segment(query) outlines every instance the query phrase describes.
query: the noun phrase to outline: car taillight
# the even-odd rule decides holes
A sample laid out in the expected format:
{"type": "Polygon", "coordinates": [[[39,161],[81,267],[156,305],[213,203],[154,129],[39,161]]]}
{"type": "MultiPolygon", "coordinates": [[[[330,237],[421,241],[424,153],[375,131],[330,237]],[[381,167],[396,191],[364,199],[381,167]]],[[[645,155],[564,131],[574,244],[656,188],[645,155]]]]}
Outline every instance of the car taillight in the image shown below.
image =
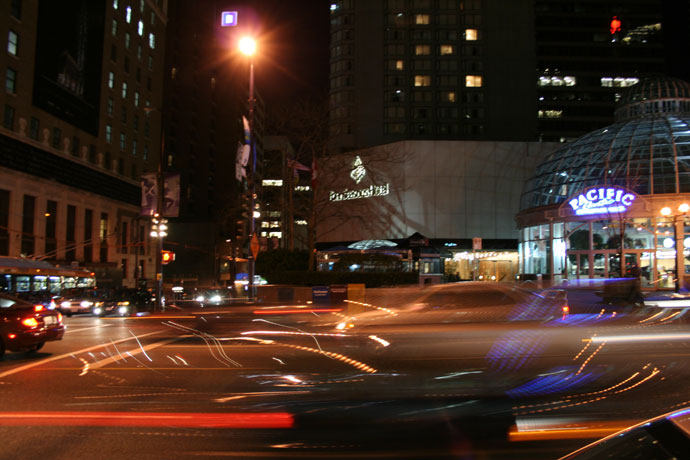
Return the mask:
{"type": "Polygon", "coordinates": [[[562,311],[564,319],[569,313],[569,307],[570,306],[566,305],[562,307],[562,311]]]}
{"type": "Polygon", "coordinates": [[[59,312],[57,312],[57,315],[58,323],[62,323],[63,317],[63,315],[59,312]]]}
{"type": "Polygon", "coordinates": [[[21,321],[21,323],[25,326],[32,328],[34,328],[38,326],[38,321],[34,318],[27,318],[21,321]]]}
{"type": "Polygon", "coordinates": [[[34,310],[37,312],[42,311],[44,308],[44,306],[40,304],[38,304],[34,306],[34,310]]]}

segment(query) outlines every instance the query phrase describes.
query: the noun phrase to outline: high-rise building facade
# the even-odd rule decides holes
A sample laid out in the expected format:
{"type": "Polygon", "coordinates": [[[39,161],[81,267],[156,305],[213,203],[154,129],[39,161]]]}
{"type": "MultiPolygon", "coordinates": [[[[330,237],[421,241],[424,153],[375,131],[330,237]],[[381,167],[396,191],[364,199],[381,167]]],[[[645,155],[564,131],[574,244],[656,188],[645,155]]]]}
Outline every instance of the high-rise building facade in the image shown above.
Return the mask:
{"type": "Polygon", "coordinates": [[[688,2],[665,2],[661,0],[388,0],[382,1],[338,0],[331,3],[330,138],[334,151],[345,151],[403,140],[490,140],[527,141],[538,140],[564,142],[611,122],[615,103],[623,88],[645,76],[665,74],[687,79],[688,64],[680,57],[688,54],[690,17],[688,2]]]}
{"type": "Polygon", "coordinates": [[[0,19],[0,33],[5,47],[0,54],[0,71],[4,80],[4,91],[0,92],[3,121],[0,131],[0,255],[21,256],[86,267],[95,271],[99,285],[134,286],[138,280],[153,279],[155,262],[148,236],[148,220],[140,217],[140,174],[157,170],[160,144],[160,118],[146,116],[162,104],[163,53],[167,15],[167,0],[69,0],[58,2],[47,0],[14,0],[3,3],[0,19]]]}

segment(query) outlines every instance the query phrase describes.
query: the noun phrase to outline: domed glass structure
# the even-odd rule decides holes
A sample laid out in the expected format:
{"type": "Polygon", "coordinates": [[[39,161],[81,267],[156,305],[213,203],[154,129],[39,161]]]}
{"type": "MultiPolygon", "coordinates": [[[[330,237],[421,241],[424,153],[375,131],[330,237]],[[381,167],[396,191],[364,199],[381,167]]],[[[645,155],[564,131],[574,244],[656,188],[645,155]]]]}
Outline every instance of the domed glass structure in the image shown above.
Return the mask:
{"type": "Polygon", "coordinates": [[[614,124],[585,135],[548,155],[525,186],[521,198],[521,210],[516,218],[520,232],[519,251],[521,274],[546,276],[553,280],[624,277],[632,272],[641,274],[642,286],[648,289],[670,288],[690,284],[690,83],[676,79],[661,77],[643,79],[620,97],[614,124]]]}
{"type": "Polygon", "coordinates": [[[528,181],[521,197],[521,210],[564,202],[569,197],[591,186],[610,185],[620,185],[641,195],[676,193],[690,193],[690,83],[670,78],[643,79],[622,96],[616,113],[617,123],[583,136],[550,154],[538,168],[535,175],[528,181]]]}

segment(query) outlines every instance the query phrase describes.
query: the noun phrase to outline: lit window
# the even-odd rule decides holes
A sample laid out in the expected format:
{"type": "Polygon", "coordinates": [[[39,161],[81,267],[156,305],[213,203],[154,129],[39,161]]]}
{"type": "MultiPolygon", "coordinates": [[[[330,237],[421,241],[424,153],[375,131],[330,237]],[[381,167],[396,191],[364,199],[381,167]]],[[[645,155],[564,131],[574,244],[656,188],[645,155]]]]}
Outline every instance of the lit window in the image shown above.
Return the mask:
{"type": "Polygon", "coordinates": [[[443,55],[450,55],[454,54],[454,47],[451,45],[441,45],[440,48],[440,54],[443,55]]]}
{"type": "Polygon", "coordinates": [[[141,60],[143,53],[143,49],[141,45],[137,45],[137,56],[138,60],[141,60]]]}
{"type": "Polygon", "coordinates": [[[129,32],[126,32],[125,35],[125,48],[128,49],[130,48],[131,38],[129,32]]]}
{"type": "Polygon", "coordinates": [[[601,86],[604,87],[612,87],[613,85],[613,78],[607,77],[602,77],[601,80],[601,86]]]}
{"type": "Polygon", "coordinates": [[[126,21],[127,23],[131,23],[132,9],[130,6],[127,6],[126,11],[126,21]]]}
{"type": "Polygon", "coordinates": [[[427,14],[418,14],[416,15],[415,16],[415,22],[416,24],[425,25],[429,24],[429,20],[430,16],[427,14]]]}
{"type": "Polygon", "coordinates": [[[283,180],[279,179],[275,180],[266,179],[262,180],[262,185],[265,186],[275,186],[279,187],[283,185],[283,180]]]}
{"type": "Polygon", "coordinates": [[[269,222],[264,221],[262,222],[261,223],[261,227],[264,228],[270,228],[270,226],[269,222]]]}
{"type": "Polygon", "coordinates": [[[415,48],[415,54],[418,55],[429,55],[431,54],[431,50],[430,45],[416,45],[415,48]]]}
{"type": "Polygon", "coordinates": [[[572,76],[543,76],[543,75],[539,77],[538,84],[540,86],[552,86],[556,87],[563,86],[576,86],[576,77],[572,76]]]}
{"type": "Polygon", "coordinates": [[[113,102],[112,98],[109,97],[107,100],[107,113],[108,115],[112,115],[113,111],[113,102]]]}
{"type": "Polygon", "coordinates": [[[111,71],[108,76],[108,87],[111,89],[115,88],[114,87],[115,77],[113,72],[111,71]]]}
{"type": "Polygon", "coordinates": [[[128,83],[124,82],[122,84],[122,98],[126,98],[127,96],[127,84],[128,83]]]}
{"type": "Polygon", "coordinates": [[[107,143],[110,143],[112,139],[112,129],[111,125],[106,125],[105,132],[105,139],[107,143]]]}
{"type": "Polygon", "coordinates": [[[153,33],[149,33],[149,45],[151,49],[155,49],[155,36],[153,33]]]}
{"type": "Polygon", "coordinates": [[[538,113],[538,118],[561,118],[563,113],[562,110],[539,110],[538,113]]]}
{"type": "Polygon", "coordinates": [[[144,0],[140,0],[140,12],[144,13],[145,4],[144,0]]]}
{"type": "Polygon", "coordinates": [[[273,237],[278,238],[282,238],[282,232],[278,231],[272,231],[268,233],[268,237],[273,238],[273,237]]]}
{"type": "Polygon", "coordinates": [[[472,75],[466,75],[465,79],[465,86],[468,87],[481,87],[482,85],[482,76],[472,75]]]}
{"type": "Polygon", "coordinates": [[[397,70],[404,70],[404,61],[402,60],[397,60],[395,64],[396,71],[397,70]]]}
{"type": "Polygon", "coordinates": [[[448,102],[456,102],[456,93],[454,92],[446,92],[441,94],[443,94],[442,100],[448,102]]]}
{"type": "Polygon", "coordinates": [[[465,32],[465,40],[468,41],[474,41],[478,40],[478,33],[477,29],[466,29],[465,32]]]}
{"type": "Polygon", "coordinates": [[[17,74],[16,70],[12,69],[13,68],[8,67],[6,73],[6,88],[7,92],[15,94],[16,90],[16,84],[17,74]]]}
{"type": "Polygon", "coordinates": [[[138,91],[135,91],[134,96],[134,104],[136,108],[137,106],[138,108],[139,104],[140,95],[138,91]]]}
{"type": "Polygon", "coordinates": [[[113,19],[112,21],[111,30],[112,36],[116,36],[117,34],[118,23],[116,19],[113,19]]]}
{"type": "Polygon", "coordinates": [[[8,33],[8,44],[7,49],[8,53],[12,55],[17,56],[18,50],[18,37],[17,33],[11,30],[8,33]]]}
{"type": "Polygon", "coordinates": [[[126,148],[126,135],[123,133],[121,133],[120,136],[120,148],[123,150],[127,149],[126,148]]]}
{"type": "Polygon", "coordinates": [[[295,220],[295,224],[298,225],[308,225],[308,222],[305,220],[295,220]]]}
{"type": "Polygon", "coordinates": [[[427,75],[415,75],[414,86],[418,87],[425,86],[430,86],[431,84],[431,76],[427,75]]]}
{"type": "Polygon", "coordinates": [[[144,30],[144,24],[142,20],[139,20],[138,25],[138,34],[139,36],[143,36],[144,30]]]}
{"type": "Polygon", "coordinates": [[[307,191],[311,190],[311,188],[310,186],[302,185],[298,185],[294,187],[295,192],[296,191],[307,191]]]}
{"type": "Polygon", "coordinates": [[[118,8],[118,0],[113,0],[113,9],[117,10],[118,8]]]}

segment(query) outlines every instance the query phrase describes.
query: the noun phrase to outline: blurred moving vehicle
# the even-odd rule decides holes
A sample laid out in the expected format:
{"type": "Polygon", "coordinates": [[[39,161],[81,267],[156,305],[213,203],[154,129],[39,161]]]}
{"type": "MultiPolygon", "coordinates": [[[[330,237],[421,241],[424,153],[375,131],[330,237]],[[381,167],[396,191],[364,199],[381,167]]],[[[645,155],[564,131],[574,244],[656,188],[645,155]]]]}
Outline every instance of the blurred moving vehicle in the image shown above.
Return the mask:
{"type": "Polygon", "coordinates": [[[65,330],[60,312],[48,309],[41,305],[35,305],[18,298],[4,294],[0,294],[0,359],[4,354],[6,350],[15,351],[34,352],[40,350],[47,341],[61,340],[65,330]]]}
{"type": "Polygon", "coordinates": [[[675,411],[630,427],[586,446],[560,459],[562,460],[591,460],[616,459],[690,459],[690,407],[679,411],[675,411]]]}
{"type": "Polygon", "coordinates": [[[111,301],[97,307],[93,311],[94,315],[98,315],[103,316],[109,314],[114,314],[118,316],[133,316],[139,314],[153,311],[155,300],[151,293],[147,291],[132,289],[123,289],[113,294],[111,301]]]}
{"type": "Polygon", "coordinates": [[[97,289],[77,289],[64,290],[60,297],[55,299],[57,309],[65,315],[70,316],[74,314],[87,313],[92,315],[94,308],[102,307],[112,300],[113,292],[109,290],[97,289]]]}
{"type": "Polygon", "coordinates": [[[569,313],[567,293],[561,290],[552,290],[541,293],[531,292],[515,286],[500,283],[482,282],[461,282],[430,287],[423,295],[416,300],[398,308],[378,308],[351,316],[337,324],[336,329],[341,330],[373,326],[380,327],[385,326],[390,327],[420,325],[449,325],[463,323],[506,321],[546,321],[559,318],[569,313]]]}
{"type": "Polygon", "coordinates": [[[232,290],[228,288],[211,288],[207,289],[199,289],[195,294],[194,299],[198,302],[202,304],[206,304],[219,305],[224,303],[229,302],[234,298],[232,294],[232,290]]]}

